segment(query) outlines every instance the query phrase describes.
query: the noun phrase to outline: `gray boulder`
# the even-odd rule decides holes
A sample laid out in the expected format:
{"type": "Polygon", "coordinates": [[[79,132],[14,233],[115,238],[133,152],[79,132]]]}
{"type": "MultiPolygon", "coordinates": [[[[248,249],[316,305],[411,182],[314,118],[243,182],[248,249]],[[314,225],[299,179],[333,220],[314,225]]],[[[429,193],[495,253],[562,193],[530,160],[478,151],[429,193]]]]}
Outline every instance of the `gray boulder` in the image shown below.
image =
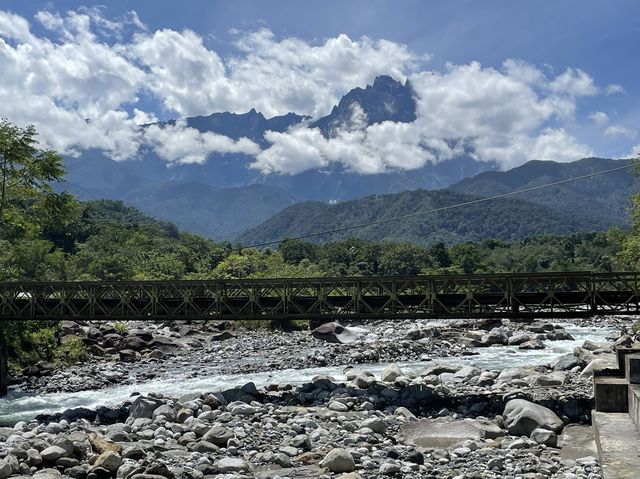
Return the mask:
{"type": "Polygon", "coordinates": [[[315,338],[332,343],[346,344],[353,343],[363,338],[367,333],[369,332],[360,328],[345,327],[335,322],[328,323],[324,323],[312,331],[312,334],[315,338]]]}
{"type": "Polygon", "coordinates": [[[165,404],[161,401],[156,399],[140,396],[139,396],[133,402],[129,412],[129,417],[136,418],[146,418],[151,419],[155,410],[165,404]]]}
{"type": "Polygon", "coordinates": [[[404,376],[404,373],[397,364],[391,363],[382,371],[381,376],[381,381],[386,382],[391,382],[395,381],[399,377],[404,376]]]}
{"type": "Polygon", "coordinates": [[[202,438],[203,441],[209,442],[219,447],[226,447],[227,442],[230,438],[234,437],[234,433],[228,428],[220,425],[216,425],[209,430],[202,438]]]}
{"type": "Polygon", "coordinates": [[[225,457],[216,462],[216,466],[218,470],[218,472],[223,473],[243,472],[249,470],[249,464],[243,460],[239,458],[225,457]]]}
{"type": "Polygon", "coordinates": [[[321,466],[327,468],[334,473],[351,472],[356,469],[354,458],[348,451],[337,447],[329,452],[320,463],[321,466]]]}
{"type": "Polygon", "coordinates": [[[563,421],[551,410],[543,406],[521,399],[515,399],[507,402],[503,415],[505,425],[510,434],[520,436],[530,436],[533,431],[537,428],[546,429],[555,432],[560,431],[564,425],[563,421]]]}
{"type": "Polygon", "coordinates": [[[66,450],[61,447],[55,445],[46,448],[40,454],[43,460],[47,462],[54,462],[62,457],[66,457],[68,454],[66,450]]]}

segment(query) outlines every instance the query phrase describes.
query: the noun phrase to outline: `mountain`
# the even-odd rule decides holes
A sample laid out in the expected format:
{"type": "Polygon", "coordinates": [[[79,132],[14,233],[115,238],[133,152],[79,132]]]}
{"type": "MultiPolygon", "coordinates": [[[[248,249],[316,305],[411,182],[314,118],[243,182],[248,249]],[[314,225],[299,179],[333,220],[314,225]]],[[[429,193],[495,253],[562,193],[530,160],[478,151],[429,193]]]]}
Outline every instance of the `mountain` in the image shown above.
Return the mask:
{"type": "MultiPolygon", "coordinates": [[[[443,241],[448,244],[486,239],[513,240],[546,233],[566,234],[584,230],[603,230],[615,222],[604,218],[594,219],[569,214],[551,208],[512,198],[506,198],[435,213],[410,217],[402,220],[326,235],[311,240],[322,242],[353,237],[369,240],[399,240],[425,244],[443,241]]],[[[340,228],[419,212],[475,200],[479,197],[446,190],[416,190],[396,194],[372,196],[331,205],[318,202],[304,202],[290,206],[265,222],[238,237],[243,244],[248,245],[340,228]]]]}
{"type": "MultiPolygon", "coordinates": [[[[615,172],[526,193],[521,197],[527,201],[542,205],[575,217],[590,218],[595,221],[604,220],[614,224],[627,225],[631,194],[638,192],[640,181],[629,169],[615,172]]],[[[450,189],[457,192],[482,196],[490,196],[533,187],[628,165],[630,160],[615,160],[599,158],[586,158],[572,163],[561,163],[550,161],[531,161],[508,171],[496,172],[485,172],[452,185],[450,189]]]]}
{"type": "Polygon", "coordinates": [[[157,218],[175,223],[180,229],[201,234],[216,240],[230,239],[281,211],[282,209],[295,203],[295,199],[283,190],[266,185],[251,185],[239,188],[212,189],[202,183],[192,182],[166,182],[138,188],[122,198],[125,202],[141,208],[145,213],[157,218]]]}
{"type": "MultiPolygon", "coordinates": [[[[254,158],[240,154],[211,154],[205,164],[168,165],[150,149],[142,149],[136,159],[116,162],[97,150],[84,151],[78,158],[65,158],[67,172],[66,182],[57,189],[67,189],[85,200],[105,198],[128,201],[147,213],[161,216],[183,227],[217,238],[230,238],[238,232],[259,224],[294,200],[342,201],[373,194],[393,193],[420,188],[441,188],[478,173],[497,168],[495,164],[479,162],[465,156],[434,164],[429,163],[415,171],[397,171],[373,175],[359,175],[335,164],[321,170],[311,170],[295,175],[278,174],[264,175],[249,167],[254,158]],[[221,213],[225,210],[239,210],[251,204],[255,205],[253,214],[247,214],[236,226],[221,213]],[[194,201],[198,195],[202,202],[194,201]],[[211,225],[227,225],[220,228],[211,225]]],[[[303,122],[320,129],[324,136],[331,137],[336,127],[349,120],[356,102],[366,115],[368,125],[384,121],[410,122],[415,119],[416,104],[410,82],[401,83],[388,76],[381,76],[364,88],[356,88],[347,93],[327,116],[314,120],[294,113],[268,118],[253,109],[243,114],[224,112],[184,119],[187,125],[202,132],[214,132],[235,139],[246,137],[267,149],[269,145],[263,135],[268,131],[282,132],[303,122]]],[[[162,126],[176,124],[173,120],[158,125],[162,126]]]]}

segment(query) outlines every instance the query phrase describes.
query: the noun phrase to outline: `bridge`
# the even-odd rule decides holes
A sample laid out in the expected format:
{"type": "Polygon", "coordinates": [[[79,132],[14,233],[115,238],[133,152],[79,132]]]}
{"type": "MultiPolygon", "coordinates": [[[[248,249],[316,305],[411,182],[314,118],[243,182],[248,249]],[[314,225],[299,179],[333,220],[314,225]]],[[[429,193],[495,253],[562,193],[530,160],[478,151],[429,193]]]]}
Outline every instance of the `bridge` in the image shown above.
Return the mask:
{"type": "Polygon", "coordinates": [[[511,317],[583,317],[587,316],[640,313],[640,272],[597,273],[581,272],[577,273],[449,275],[417,276],[308,278],[229,280],[87,282],[0,282],[0,320],[19,319],[164,320],[192,319],[265,320],[298,319],[365,319],[511,317]]]}

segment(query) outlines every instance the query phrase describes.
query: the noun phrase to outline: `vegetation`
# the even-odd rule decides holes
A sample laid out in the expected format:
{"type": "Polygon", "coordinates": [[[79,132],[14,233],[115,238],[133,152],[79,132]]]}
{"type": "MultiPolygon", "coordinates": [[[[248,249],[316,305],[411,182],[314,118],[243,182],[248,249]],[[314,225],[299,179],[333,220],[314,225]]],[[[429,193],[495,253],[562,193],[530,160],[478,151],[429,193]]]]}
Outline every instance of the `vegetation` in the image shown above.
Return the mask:
{"type": "MultiPolygon", "coordinates": [[[[505,204],[458,210],[454,217],[435,217],[425,231],[425,224],[407,221],[417,241],[370,241],[360,238],[350,238],[319,244],[298,240],[284,240],[277,249],[256,250],[225,242],[220,243],[178,230],[173,224],[153,219],[118,201],[107,200],[80,202],[70,195],[52,191],[50,183],[61,180],[64,173],[60,157],[52,152],[35,148],[35,130],[31,127],[20,129],[4,121],[0,125],[0,281],[23,280],[144,280],[338,276],[345,275],[404,275],[437,273],[581,271],[588,270],[604,271],[637,269],[640,264],[640,194],[634,197],[632,219],[635,227],[629,232],[614,228],[606,232],[535,236],[516,240],[455,241],[460,237],[441,231],[446,222],[456,223],[456,232],[470,228],[470,215],[483,215],[487,233],[498,231],[502,224],[497,211],[504,211],[505,204]]],[[[1,322],[0,327],[0,396],[3,392],[7,353],[16,367],[26,367],[39,361],[72,362],[86,357],[85,345],[77,338],[59,339],[57,323],[27,322],[1,322]]],[[[386,214],[393,215],[401,212],[416,199],[421,199],[420,209],[439,206],[442,202],[460,200],[450,192],[431,195],[419,192],[400,196],[402,205],[386,214]]],[[[358,222],[358,203],[345,204],[347,209],[326,226],[335,226],[348,219],[358,222]]],[[[507,213],[523,215],[524,202],[506,204],[507,213]]],[[[386,201],[364,215],[382,215],[386,201]]],[[[303,225],[316,220],[295,215],[292,219],[303,225]]],[[[328,207],[312,204],[321,214],[328,207]]],[[[402,224],[393,228],[402,236],[402,224]]],[[[126,325],[116,327],[125,334],[126,325]]],[[[464,233],[462,237],[472,237],[474,233],[464,233]]]]}
{"type": "Polygon", "coordinates": [[[473,202],[480,197],[446,190],[416,190],[388,195],[379,195],[338,203],[333,205],[317,202],[298,203],[285,209],[262,224],[239,237],[243,244],[257,244],[285,237],[296,237],[323,231],[339,229],[356,224],[364,224],[387,218],[403,217],[402,221],[395,221],[349,230],[331,233],[317,237],[314,241],[319,242],[345,240],[352,236],[366,241],[406,241],[425,246],[443,242],[449,245],[462,242],[476,242],[489,239],[511,241],[544,234],[569,234],[579,231],[603,231],[617,223],[616,219],[606,217],[594,218],[573,214],[513,198],[505,198],[427,214],[414,214],[419,212],[443,208],[453,205],[473,202]]]}

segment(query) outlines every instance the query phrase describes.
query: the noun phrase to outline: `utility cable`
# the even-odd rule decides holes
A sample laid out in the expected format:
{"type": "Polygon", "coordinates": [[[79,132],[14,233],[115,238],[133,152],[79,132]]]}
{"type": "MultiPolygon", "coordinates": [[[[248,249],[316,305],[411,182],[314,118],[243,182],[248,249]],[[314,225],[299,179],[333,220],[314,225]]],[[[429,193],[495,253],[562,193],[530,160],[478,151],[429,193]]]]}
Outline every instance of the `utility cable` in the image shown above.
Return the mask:
{"type": "Polygon", "coordinates": [[[336,233],[353,230],[375,225],[384,224],[405,219],[428,214],[446,211],[467,206],[483,203],[543,189],[593,177],[637,167],[637,163],[632,163],[624,166],[592,173],[580,176],[541,185],[526,188],[488,197],[484,197],[473,200],[442,207],[410,213],[389,218],[337,228],[325,230],[318,232],[305,234],[258,243],[245,246],[245,248],[254,248],[277,244],[285,240],[294,240],[311,238],[336,233]]]}

